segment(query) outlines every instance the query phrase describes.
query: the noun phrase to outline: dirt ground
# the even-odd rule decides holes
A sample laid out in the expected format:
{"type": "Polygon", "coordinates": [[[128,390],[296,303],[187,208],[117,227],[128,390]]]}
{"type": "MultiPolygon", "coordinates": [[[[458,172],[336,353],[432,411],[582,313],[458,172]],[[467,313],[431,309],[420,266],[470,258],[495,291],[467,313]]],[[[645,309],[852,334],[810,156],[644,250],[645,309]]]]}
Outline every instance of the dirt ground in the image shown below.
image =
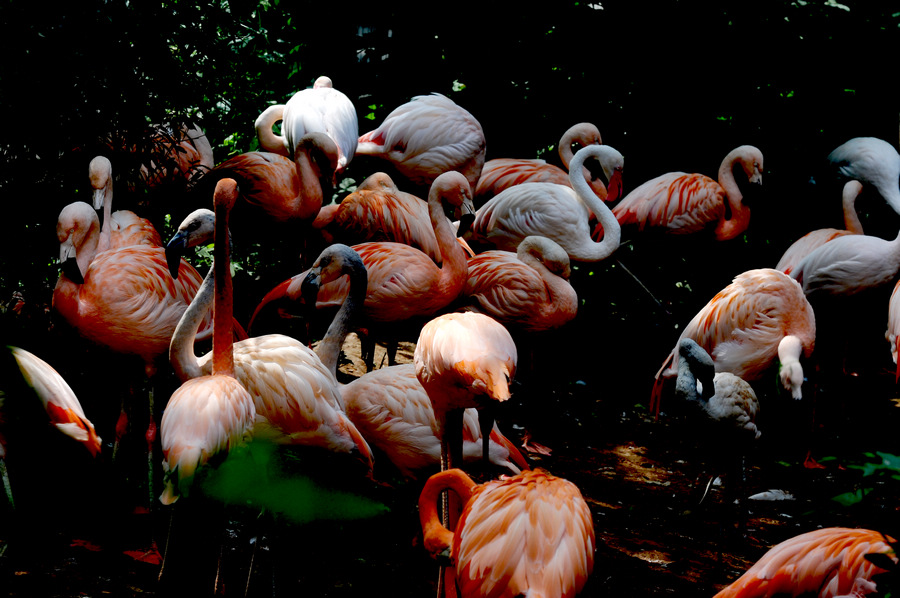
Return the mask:
{"type": "MultiPolygon", "coordinates": [[[[559,351],[523,351],[514,396],[497,423],[519,445],[526,439],[550,447],[550,455],[524,451],[530,463],[577,483],[592,509],[597,540],[595,567],[583,596],[709,596],[737,577],[774,543],[816,527],[839,525],[897,529],[896,481],[880,476],[865,478],[852,466],[861,462],[866,451],[885,450],[890,444],[872,439],[895,430],[899,412],[892,401],[872,398],[896,395],[892,374],[885,369],[863,381],[850,376],[846,391],[857,393],[864,408],[822,414],[816,441],[824,469],[802,468],[806,434],[800,433],[805,412],[789,402],[764,407],[763,436],[747,451],[744,481],[730,463],[713,458],[724,449],[687,417],[664,413],[658,421],[648,415],[641,391],[629,398],[594,376],[552,378],[529,369],[529,359],[580,366],[592,348],[583,344],[573,352],[559,351]],[[832,498],[865,487],[869,493],[857,505],[845,506],[832,498]],[[772,489],[788,494],[788,500],[748,500],[749,495],[772,489]],[[703,496],[708,481],[724,474],[703,496]]],[[[280,457],[281,470],[310,478],[315,489],[297,490],[296,504],[319,505],[306,519],[249,504],[223,504],[202,498],[148,511],[137,442],[130,448],[130,470],[124,471],[105,461],[91,462],[72,447],[62,469],[49,463],[38,491],[20,482],[17,514],[6,511],[0,541],[0,587],[4,596],[29,597],[211,595],[220,554],[219,593],[228,596],[354,596],[387,591],[396,596],[434,596],[437,568],[421,548],[415,504],[420,482],[405,481],[376,455],[378,484],[365,479],[339,458],[280,457]],[[171,550],[162,575],[159,557],[168,542],[171,550]]],[[[345,381],[364,372],[355,337],[350,336],[341,369],[345,381]]],[[[415,344],[404,343],[399,353],[400,362],[411,361],[415,344]]],[[[25,478],[20,467],[11,467],[14,483],[25,478]]]]}

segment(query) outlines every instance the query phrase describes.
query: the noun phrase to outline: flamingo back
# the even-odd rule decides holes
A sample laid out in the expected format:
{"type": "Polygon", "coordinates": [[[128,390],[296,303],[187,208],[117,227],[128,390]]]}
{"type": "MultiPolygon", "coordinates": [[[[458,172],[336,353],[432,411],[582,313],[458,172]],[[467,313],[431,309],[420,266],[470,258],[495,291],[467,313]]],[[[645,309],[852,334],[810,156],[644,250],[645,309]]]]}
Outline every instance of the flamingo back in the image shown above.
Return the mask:
{"type": "Polygon", "coordinates": [[[612,209],[621,226],[636,225],[643,231],[646,227],[664,229],[673,234],[685,234],[697,232],[718,221],[724,215],[726,196],[724,189],[713,179],[705,175],[694,173],[673,172],[648,181],[637,187],[612,209]]]}

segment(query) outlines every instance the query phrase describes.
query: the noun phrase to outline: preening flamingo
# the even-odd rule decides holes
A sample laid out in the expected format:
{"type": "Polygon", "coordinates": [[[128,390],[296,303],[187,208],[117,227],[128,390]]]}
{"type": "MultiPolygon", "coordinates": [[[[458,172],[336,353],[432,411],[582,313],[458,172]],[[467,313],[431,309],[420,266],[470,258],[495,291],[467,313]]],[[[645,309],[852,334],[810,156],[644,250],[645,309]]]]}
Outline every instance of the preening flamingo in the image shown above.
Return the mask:
{"type": "Polygon", "coordinates": [[[338,157],[337,146],[326,134],[314,132],[303,136],[296,143],[293,160],[271,152],[246,152],[233,157],[218,165],[206,176],[211,182],[224,178],[234,178],[238,183],[241,195],[247,203],[276,222],[311,221],[322,206],[324,193],[333,179],[338,157]]]}
{"type": "MultiPolygon", "coordinates": [[[[475,190],[474,202],[477,208],[510,186],[530,182],[546,182],[570,186],[568,171],[539,159],[527,159],[497,158],[485,162],[482,172],[475,190]]],[[[590,123],[579,123],[569,128],[563,135],[559,143],[558,152],[564,168],[568,169],[574,154],[571,146],[576,144],[580,147],[602,144],[600,133],[596,126],[590,123]]],[[[602,200],[612,202],[619,198],[620,188],[608,189],[600,178],[595,176],[586,168],[582,169],[585,179],[598,197],[602,200]]]]}
{"type": "Polygon", "coordinates": [[[112,166],[108,158],[101,156],[97,156],[89,163],[89,177],[93,193],[93,206],[95,210],[103,209],[103,221],[97,250],[101,251],[134,245],[147,245],[157,247],[163,246],[161,239],[155,228],[149,220],[137,216],[134,212],[126,210],[111,211],[113,192],[112,166]]]}
{"type": "Polygon", "coordinates": [[[429,212],[427,202],[411,194],[399,190],[387,173],[376,172],[364,180],[355,191],[332,208],[321,210],[312,225],[314,229],[320,230],[324,240],[328,243],[338,242],[350,245],[373,241],[390,241],[402,243],[418,248],[428,255],[438,264],[442,259],[429,212]]]}
{"type": "MultiPolygon", "coordinates": [[[[30,352],[20,348],[10,346],[8,348],[17,365],[25,384],[32,390],[40,401],[51,425],[62,433],[85,446],[92,456],[96,456],[101,450],[101,441],[92,423],[88,420],[76,395],[64,378],[47,362],[30,352]]],[[[14,503],[6,466],[7,441],[4,435],[4,428],[8,425],[16,425],[5,412],[10,406],[9,401],[27,400],[23,397],[16,396],[6,380],[4,392],[0,392],[0,475],[9,504],[14,507],[14,503]]]]}
{"type": "MultiPolygon", "coordinates": [[[[462,215],[462,220],[467,223],[472,214],[471,191],[466,179],[459,172],[447,172],[436,179],[429,193],[428,206],[431,223],[440,248],[442,261],[440,267],[425,253],[408,245],[394,242],[370,242],[351,247],[360,255],[368,273],[368,285],[366,297],[360,316],[367,325],[389,323],[394,324],[417,317],[427,317],[444,308],[460,294],[466,279],[466,255],[461,245],[457,243],[451,223],[444,213],[445,208],[462,215]]],[[[307,275],[306,271],[278,285],[266,295],[254,313],[254,318],[267,303],[285,297],[296,300],[301,297],[302,284],[307,275]]],[[[318,295],[317,308],[340,305],[348,294],[349,282],[346,278],[340,278],[322,286],[318,295]]]]}
{"type": "Polygon", "coordinates": [[[235,378],[235,363],[233,353],[232,285],[231,281],[228,230],[228,213],[235,203],[238,194],[236,182],[226,179],[218,182],[214,197],[216,212],[214,263],[215,292],[213,350],[211,374],[187,380],[174,392],[164,410],[161,425],[161,440],[163,455],[164,488],[159,501],[167,505],[189,494],[196,473],[214,457],[226,453],[249,438],[256,414],[253,397],[235,378]]]}
{"type": "Polygon", "coordinates": [[[763,156],[759,149],[745,144],[729,152],[721,163],[718,174],[718,182],[707,176],[695,173],[672,172],[647,181],[630,192],[613,209],[613,213],[622,227],[634,225],[640,230],[655,228],[674,234],[696,233],[714,225],[715,238],[722,241],[734,238],[746,230],[750,220],[750,209],[742,203],[743,196],[733,173],[734,166],[740,166],[751,183],[762,184],[763,156]]]}
{"type": "Polygon", "coordinates": [[[462,426],[464,409],[475,408],[480,410],[479,419],[482,432],[484,462],[489,461],[488,438],[493,422],[493,411],[497,404],[508,400],[511,396],[509,385],[515,374],[517,359],[516,346],[510,334],[504,326],[488,316],[471,312],[445,314],[429,321],[421,330],[414,354],[416,376],[430,398],[434,412],[436,434],[441,441],[441,469],[446,470],[462,462],[462,426]]]}
{"type": "MultiPolygon", "coordinates": [[[[356,456],[371,470],[372,458],[370,447],[344,413],[339,387],[330,367],[321,360],[313,350],[291,337],[279,333],[239,340],[233,345],[235,373],[238,380],[252,395],[255,407],[254,436],[265,438],[279,444],[314,446],[356,456]]],[[[176,328],[170,347],[170,360],[176,373],[183,382],[212,373],[214,365],[212,352],[197,359],[193,349],[198,324],[211,307],[214,289],[211,269],[198,293],[176,328]]],[[[201,208],[187,217],[167,246],[167,254],[174,263],[186,248],[208,243],[215,228],[215,214],[201,208]]],[[[341,323],[327,337],[338,337],[340,343],[347,334],[346,324],[341,323]]],[[[364,294],[365,282],[363,277],[362,289],[350,293],[351,297],[364,294]]],[[[352,308],[349,297],[340,312],[349,312],[352,308]]],[[[343,322],[339,315],[334,322],[343,322]]]]}
{"type": "Polygon", "coordinates": [[[835,165],[842,175],[873,186],[896,213],[900,214],[900,155],[896,149],[886,141],[872,137],[858,137],[849,140],[831,152],[828,157],[828,161],[835,165]]]}
{"type": "Polygon", "coordinates": [[[815,346],[816,328],[815,315],[799,284],[790,277],[775,269],[756,269],[740,274],[704,306],[685,327],[675,346],[656,376],[651,401],[651,410],[658,413],[661,387],[664,378],[676,375],[678,371],[678,349],[683,339],[692,339],[712,357],[717,372],[729,372],[749,382],[757,380],[778,360],[780,365],[779,376],[782,385],[796,399],[802,398],[803,370],[800,357],[810,357],[815,346]]]}
{"type": "MultiPolygon", "coordinates": [[[[344,386],[342,393],[347,414],[370,444],[382,451],[404,476],[415,479],[422,472],[440,468],[441,443],[435,431],[436,423],[431,401],[416,376],[414,364],[400,364],[371,371],[344,386]]],[[[529,466],[522,454],[501,432],[495,423],[489,435],[489,460],[494,465],[515,474],[529,466]]],[[[463,438],[462,457],[465,463],[471,463],[483,458],[482,438],[477,409],[470,408],[465,410],[463,417],[463,438]]]]}
{"type": "Polygon", "coordinates": [[[289,158],[293,157],[295,144],[308,133],[315,132],[326,133],[336,145],[338,154],[334,175],[338,176],[346,169],[355,154],[359,135],[357,114],[354,106],[347,96],[333,87],[332,79],[322,75],[314,83],[313,88],[302,90],[293,95],[285,105],[273,105],[268,108],[257,118],[255,126],[260,146],[267,152],[277,153],[289,158]],[[280,119],[282,123],[282,135],[276,135],[273,131],[273,127],[280,119]]]}
{"type": "Polygon", "coordinates": [[[512,598],[518,596],[573,597],[583,589],[593,568],[596,541],[590,509],[577,486],[542,469],[529,470],[508,478],[477,485],[461,470],[452,469],[434,475],[426,482],[419,499],[419,511],[426,550],[434,557],[448,557],[455,571],[456,590],[459,596],[512,598]],[[443,490],[449,490],[459,496],[465,506],[454,532],[443,526],[437,515],[437,500],[443,490]]]}
{"type": "Polygon", "coordinates": [[[571,187],[549,183],[525,183],[508,188],[482,206],[477,212],[475,221],[464,237],[472,246],[481,245],[514,252],[525,237],[535,235],[549,238],[564,248],[572,261],[594,262],[606,259],[618,248],[620,237],[620,226],[610,210],[590,188],[581,173],[585,162],[589,157],[598,158],[612,189],[620,185],[624,159],[618,151],[606,145],[589,145],[579,150],[571,160],[569,176],[571,187]],[[592,241],[589,220],[592,214],[598,218],[603,231],[603,239],[599,242],[592,241]]]}
{"type": "Polygon", "coordinates": [[[896,563],[897,559],[889,543],[894,539],[872,530],[829,527],[797,535],[774,546],[737,580],[716,594],[714,598],[766,598],[776,596],[793,596],[810,595],[818,598],[859,597],[875,592],[877,588],[872,576],[885,571],[865,557],[870,554],[882,554],[896,563]]]}
{"type": "Polygon", "coordinates": [[[804,258],[791,272],[791,276],[798,281],[807,297],[813,300],[821,296],[848,296],[885,287],[895,282],[900,272],[900,232],[897,237],[890,241],[875,236],[860,234],[839,237],[817,248],[804,258]]]}
{"type": "Polygon", "coordinates": [[[390,113],[379,127],[359,137],[356,154],[369,155],[388,160],[398,171],[415,185],[428,188],[440,174],[450,171],[457,171],[463,174],[468,181],[471,188],[475,189],[484,164],[486,144],[482,127],[472,114],[448,98],[438,93],[416,96],[390,113]]]}
{"type": "Polygon", "coordinates": [[[213,150],[205,132],[196,124],[190,125],[182,124],[177,127],[157,127],[153,142],[154,146],[163,149],[159,163],[151,161],[149,165],[142,165],[140,170],[141,176],[149,188],[156,187],[173,180],[182,179],[189,183],[202,176],[215,166],[213,150]]]}
{"type": "Polygon", "coordinates": [[[468,259],[468,277],[459,301],[467,310],[480,312],[490,316],[511,329],[529,332],[535,332],[559,328],[574,318],[577,313],[578,301],[577,293],[569,282],[570,266],[568,254],[557,243],[544,237],[528,236],[520,243],[516,253],[498,250],[486,251],[468,259]]]}
{"type": "Polygon", "coordinates": [[[841,236],[855,234],[859,235],[863,234],[862,226],[855,208],[855,202],[863,187],[859,181],[851,180],[844,185],[842,198],[845,229],[828,228],[811,231],[793,243],[784,253],[775,268],[790,275],[803,258],[822,245],[841,236]]]}

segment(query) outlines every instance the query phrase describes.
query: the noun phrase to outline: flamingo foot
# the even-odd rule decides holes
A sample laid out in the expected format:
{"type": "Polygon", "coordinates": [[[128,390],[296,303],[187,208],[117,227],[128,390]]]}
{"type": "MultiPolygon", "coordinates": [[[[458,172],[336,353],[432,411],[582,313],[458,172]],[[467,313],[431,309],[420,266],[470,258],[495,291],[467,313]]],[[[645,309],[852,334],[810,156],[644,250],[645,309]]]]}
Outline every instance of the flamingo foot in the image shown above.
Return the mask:
{"type": "Polygon", "coordinates": [[[811,455],[812,454],[808,452],[805,459],[803,463],[804,468],[809,469],[825,469],[825,467],[816,461],[811,455]]]}

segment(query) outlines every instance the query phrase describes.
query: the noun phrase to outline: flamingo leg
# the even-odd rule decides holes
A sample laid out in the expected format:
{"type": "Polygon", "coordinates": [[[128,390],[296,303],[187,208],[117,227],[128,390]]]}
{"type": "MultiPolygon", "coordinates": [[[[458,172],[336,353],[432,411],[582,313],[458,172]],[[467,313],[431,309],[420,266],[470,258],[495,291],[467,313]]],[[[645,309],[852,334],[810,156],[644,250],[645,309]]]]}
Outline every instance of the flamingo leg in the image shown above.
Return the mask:
{"type": "Polygon", "coordinates": [[[12,510],[15,511],[15,507],[8,473],[5,458],[0,458],[0,477],[2,477],[2,481],[5,493],[9,504],[12,510]]]}

